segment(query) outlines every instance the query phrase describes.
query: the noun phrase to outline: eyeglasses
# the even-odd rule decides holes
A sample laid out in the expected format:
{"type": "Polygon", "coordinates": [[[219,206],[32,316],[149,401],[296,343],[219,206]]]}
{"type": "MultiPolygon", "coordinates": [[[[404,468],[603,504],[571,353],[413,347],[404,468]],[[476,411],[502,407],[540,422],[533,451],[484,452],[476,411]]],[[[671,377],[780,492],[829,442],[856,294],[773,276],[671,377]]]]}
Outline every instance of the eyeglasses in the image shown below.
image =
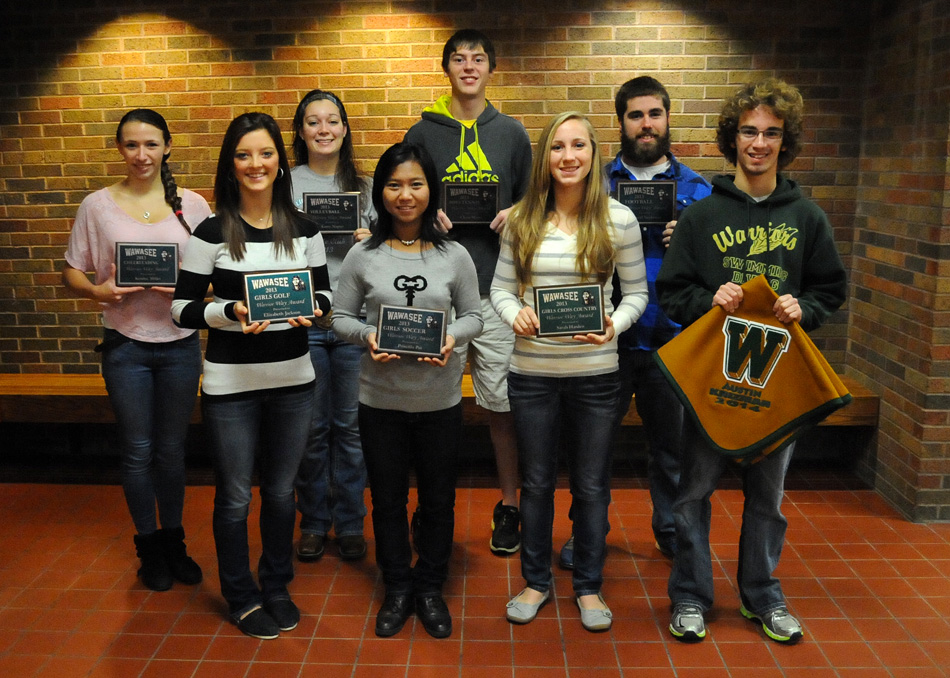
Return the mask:
{"type": "Polygon", "coordinates": [[[777,128],[769,128],[765,130],[760,130],[751,126],[743,126],[738,129],[738,135],[743,139],[749,141],[754,141],[761,133],[767,141],[777,141],[783,138],[784,130],[777,128]]]}

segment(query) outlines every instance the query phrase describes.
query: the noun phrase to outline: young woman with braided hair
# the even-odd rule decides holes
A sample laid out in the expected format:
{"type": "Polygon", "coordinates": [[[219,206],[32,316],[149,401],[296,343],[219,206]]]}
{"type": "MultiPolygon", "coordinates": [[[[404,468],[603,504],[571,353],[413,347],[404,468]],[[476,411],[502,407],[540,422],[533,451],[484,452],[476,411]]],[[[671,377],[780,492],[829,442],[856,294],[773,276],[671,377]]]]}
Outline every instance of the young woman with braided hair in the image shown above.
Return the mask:
{"type": "Polygon", "coordinates": [[[163,116],[147,108],[126,112],[118,125],[115,144],[126,163],[126,178],[87,196],[80,205],[66,250],[62,281],[73,293],[99,303],[102,309],[103,340],[96,350],[102,353],[102,372],[116,417],[121,448],[123,489],[136,531],[134,541],[141,564],[138,573],[145,587],[158,591],[170,589],[174,579],[193,585],[202,581],[201,569],[186,553],[182,523],[185,479],[184,448],[186,434],[197,393],[202,360],[197,332],[175,326],[170,315],[173,287],[119,287],[116,283],[116,242],[178,243],[180,258],[194,226],[212,213],[205,199],[194,192],[178,188],[167,162],[171,149],[171,135],[163,116]],[[87,278],[86,271],[94,272],[94,281],[87,278]]]}

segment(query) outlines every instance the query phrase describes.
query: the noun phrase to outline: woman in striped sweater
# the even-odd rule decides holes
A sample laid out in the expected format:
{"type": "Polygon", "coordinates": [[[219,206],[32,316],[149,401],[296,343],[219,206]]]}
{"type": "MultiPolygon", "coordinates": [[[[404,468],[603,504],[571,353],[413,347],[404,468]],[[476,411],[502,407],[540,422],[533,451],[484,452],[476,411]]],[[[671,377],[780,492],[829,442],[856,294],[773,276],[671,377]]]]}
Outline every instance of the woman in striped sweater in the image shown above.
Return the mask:
{"type": "Polygon", "coordinates": [[[293,577],[294,481],[309,435],[315,374],[309,356],[307,329],[312,321],[301,316],[286,323],[247,322],[247,309],[243,300],[244,273],[310,269],[317,317],[329,311],[331,299],[323,240],[316,225],[296,210],[292,197],[289,167],[279,127],[270,115],[248,112],[234,119],[226,132],[218,162],[215,184],[216,213],[197,226],[187,248],[172,305],[173,320],[181,326],[209,330],[202,385],[203,421],[211,439],[216,481],[213,522],[221,588],[232,619],[245,634],[267,640],[296,627],[300,615],[286,588],[293,577]],[[258,566],[259,587],[253,579],[249,564],[247,524],[256,455],[259,459],[261,506],[260,526],[263,551],[258,566]],[[210,283],[213,287],[213,300],[204,301],[210,283]]]}
{"type": "Polygon", "coordinates": [[[598,144],[593,127],[583,115],[568,111],[557,116],[544,128],[535,151],[529,191],[509,215],[491,291],[491,302],[501,318],[512,326],[517,336],[508,379],[509,397],[516,427],[523,478],[521,501],[523,524],[521,559],[526,588],[508,603],[506,618],[515,623],[530,623],[550,596],[553,511],[561,423],[570,439],[567,447],[570,485],[574,509],[575,559],[573,587],[583,626],[590,631],[608,630],[612,616],[601,595],[602,571],[606,550],[607,510],[610,500],[610,443],[619,388],[616,337],[636,321],[648,301],[639,225],[631,211],[606,195],[598,144]],[[604,286],[605,333],[538,339],[539,320],[533,306],[534,286],[594,283],[604,286]],[[611,278],[616,267],[623,296],[616,310],[611,308],[611,278]]]}

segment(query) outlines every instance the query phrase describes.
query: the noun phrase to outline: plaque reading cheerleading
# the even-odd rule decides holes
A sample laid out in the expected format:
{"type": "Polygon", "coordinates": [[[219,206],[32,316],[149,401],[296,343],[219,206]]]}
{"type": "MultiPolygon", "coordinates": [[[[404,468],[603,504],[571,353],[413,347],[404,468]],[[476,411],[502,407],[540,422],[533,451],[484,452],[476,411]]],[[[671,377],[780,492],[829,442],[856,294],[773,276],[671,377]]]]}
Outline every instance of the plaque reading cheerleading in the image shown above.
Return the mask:
{"type": "Polygon", "coordinates": [[[616,199],[632,211],[641,225],[664,225],[676,218],[676,180],[634,181],[617,181],[616,199]]]}
{"type": "Polygon", "coordinates": [[[140,286],[145,287],[159,286],[174,287],[177,281],[178,266],[178,245],[174,243],[117,242],[115,259],[116,267],[116,285],[120,287],[140,286]]]}
{"type": "Polygon", "coordinates": [[[334,193],[303,193],[303,200],[304,212],[316,222],[323,234],[346,234],[351,235],[361,224],[360,196],[359,192],[350,192],[334,193]]]}
{"type": "Polygon", "coordinates": [[[311,274],[310,269],[244,274],[245,301],[248,311],[246,323],[269,321],[273,322],[283,322],[300,317],[314,317],[315,313],[311,274]]]}
{"type": "Polygon", "coordinates": [[[605,332],[603,289],[599,284],[574,284],[566,285],[541,286],[534,289],[535,311],[540,324],[537,337],[556,337],[592,333],[599,334],[605,332]]]}
{"type": "Polygon", "coordinates": [[[442,184],[442,208],[453,224],[488,224],[494,219],[499,210],[499,184],[495,183],[461,182],[455,183],[447,182],[442,184]]]}
{"type": "Polygon", "coordinates": [[[446,329],[446,312],[442,311],[415,307],[381,305],[377,325],[377,337],[378,352],[425,357],[442,358],[441,350],[445,343],[446,329]]]}

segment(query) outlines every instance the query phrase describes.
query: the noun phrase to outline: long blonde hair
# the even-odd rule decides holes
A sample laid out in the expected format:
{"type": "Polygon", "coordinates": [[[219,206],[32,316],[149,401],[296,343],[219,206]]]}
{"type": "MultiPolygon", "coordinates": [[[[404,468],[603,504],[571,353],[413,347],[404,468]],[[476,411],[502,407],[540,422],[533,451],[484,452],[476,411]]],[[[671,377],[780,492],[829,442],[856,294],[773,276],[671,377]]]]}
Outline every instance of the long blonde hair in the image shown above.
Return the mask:
{"type": "Polygon", "coordinates": [[[550,151],[555,133],[561,125],[570,120],[581,120],[589,135],[592,151],[591,169],[586,179],[586,188],[578,216],[577,245],[575,268],[584,277],[594,277],[602,284],[606,282],[613,270],[616,255],[611,233],[613,225],[609,213],[609,206],[600,151],[595,131],[589,120],[581,112],[569,111],[557,115],[543,129],[534,153],[531,176],[525,196],[513,208],[507,220],[506,231],[510,234],[516,275],[522,289],[531,284],[533,259],[545,234],[550,212],[554,209],[554,196],[550,168],[550,151]]]}

